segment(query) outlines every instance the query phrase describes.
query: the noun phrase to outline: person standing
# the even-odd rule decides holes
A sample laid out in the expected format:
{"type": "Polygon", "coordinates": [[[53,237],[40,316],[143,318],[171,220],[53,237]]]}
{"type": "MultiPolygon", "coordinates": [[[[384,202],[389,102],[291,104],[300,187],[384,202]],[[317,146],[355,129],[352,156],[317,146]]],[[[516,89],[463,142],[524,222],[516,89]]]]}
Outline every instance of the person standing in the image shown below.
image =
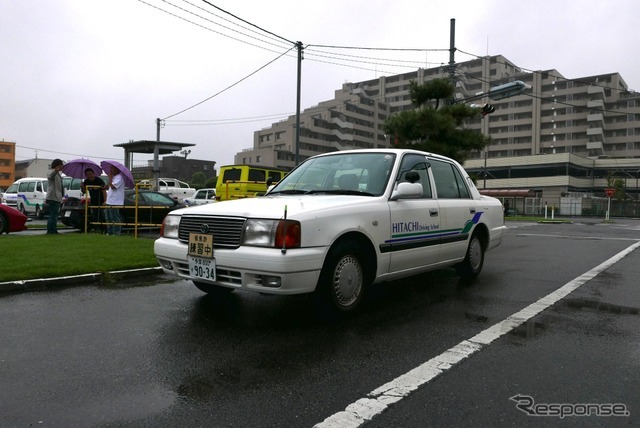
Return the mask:
{"type": "Polygon", "coordinates": [[[51,165],[52,170],[48,175],[48,185],[45,200],[49,209],[48,208],[47,234],[58,234],[57,225],[60,208],[63,200],[64,192],[62,181],[62,177],[60,173],[64,164],[62,160],[58,159],[54,159],[51,165]]]}
{"type": "MultiPolygon", "coordinates": [[[[96,176],[92,168],[87,168],[84,170],[86,179],[81,183],[81,190],[84,195],[88,191],[90,202],[90,207],[91,223],[104,223],[104,215],[101,206],[105,204],[106,198],[106,185],[102,179],[96,176]]],[[[102,224],[94,224],[89,228],[96,230],[102,230],[102,224]]]]}
{"type": "Polygon", "coordinates": [[[125,187],[125,183],[121,173],[116,167],[110,165],[110,170],[108,174],[109,178],[106,202],[107,207],[105,211],[107,223],[107,235],[120,235],[122,228],[122,218],[119,207],[114,206],[124,206],[125,187]]]}

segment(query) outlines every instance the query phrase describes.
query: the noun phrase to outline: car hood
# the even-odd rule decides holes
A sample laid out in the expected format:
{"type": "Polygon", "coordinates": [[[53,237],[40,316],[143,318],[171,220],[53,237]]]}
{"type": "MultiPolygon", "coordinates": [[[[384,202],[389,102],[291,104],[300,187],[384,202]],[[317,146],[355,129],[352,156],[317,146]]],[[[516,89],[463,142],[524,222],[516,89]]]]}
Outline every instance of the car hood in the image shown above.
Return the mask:
{"type": "Polygon", "coordinates": [[[328,210],[337,207],[343,207],[351,205],[358,205],[380,199],[380,197],[349,195],[337,195],[314,194],[310,195],[284,195],[266,196],[225,201],[191,207],[175,211],[172,214],[215,215],[261,218],[282,218],[286,209],[288,218],[293,218],[302,213],[308,214],[328,210]]]}

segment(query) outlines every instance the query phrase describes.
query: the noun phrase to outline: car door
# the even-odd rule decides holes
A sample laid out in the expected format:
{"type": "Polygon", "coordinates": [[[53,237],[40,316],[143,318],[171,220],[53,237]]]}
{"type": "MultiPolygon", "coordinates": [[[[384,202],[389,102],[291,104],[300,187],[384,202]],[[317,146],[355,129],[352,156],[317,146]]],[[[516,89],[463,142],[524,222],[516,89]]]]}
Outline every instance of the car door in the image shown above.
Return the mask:
{"type": "Polygon", "coordinates": [[[410,153],[402,158],[395,186],[402,182],[409,181],[419,182],[422,186],[422,194],[418,196],[389,201],[390,217],[391,218],[389,236],[382,251],[390,251],[390,263],[389,270],[391,274],[412,272],[417,273],[432,265],[439,263],[439,245],[441,224],[441,219],[438,202],[433,196],[426,156],[410,153]]]}
{"type": "Polygon", "coordinates": [[[458,167],[453,163],[442,160],[430,158],[429,162],[435,188],[435,193],[439,204],[441,225],[443,234],[440,255],[441,259],[445,262],[464,258],[468,244],[469,236],[482,213],[477,210],[476,202],[472,197],[465,180],[458,167]]]}

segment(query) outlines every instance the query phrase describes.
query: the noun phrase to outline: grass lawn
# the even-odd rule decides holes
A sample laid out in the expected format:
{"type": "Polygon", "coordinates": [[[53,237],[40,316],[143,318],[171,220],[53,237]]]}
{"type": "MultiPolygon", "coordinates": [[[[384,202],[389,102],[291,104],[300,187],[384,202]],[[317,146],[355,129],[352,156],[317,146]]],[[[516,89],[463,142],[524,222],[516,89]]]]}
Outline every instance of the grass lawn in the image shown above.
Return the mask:
{"type": "Polygon", "coordinates": [[[65,233],[58,235],[0,235],[0,282],[39,278],[47,278],[71,275],[158,266],[153,251],[154,240],[146,238],[136,239],[132,236],[109,236],[98,234],[65,233]]]}

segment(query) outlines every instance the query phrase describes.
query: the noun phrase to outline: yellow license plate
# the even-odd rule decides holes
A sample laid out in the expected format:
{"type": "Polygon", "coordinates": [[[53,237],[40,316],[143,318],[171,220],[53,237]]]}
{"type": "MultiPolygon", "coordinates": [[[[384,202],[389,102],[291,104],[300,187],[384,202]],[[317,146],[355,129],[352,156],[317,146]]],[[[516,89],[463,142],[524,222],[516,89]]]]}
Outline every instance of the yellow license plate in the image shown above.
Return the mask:
{"type": "Polygon", "coordinates": [[[208,234],[190,233],[189,236],[188,251],[188,255],[193,256],[205,258],[213,258],[213,234],[208,234]]]}

